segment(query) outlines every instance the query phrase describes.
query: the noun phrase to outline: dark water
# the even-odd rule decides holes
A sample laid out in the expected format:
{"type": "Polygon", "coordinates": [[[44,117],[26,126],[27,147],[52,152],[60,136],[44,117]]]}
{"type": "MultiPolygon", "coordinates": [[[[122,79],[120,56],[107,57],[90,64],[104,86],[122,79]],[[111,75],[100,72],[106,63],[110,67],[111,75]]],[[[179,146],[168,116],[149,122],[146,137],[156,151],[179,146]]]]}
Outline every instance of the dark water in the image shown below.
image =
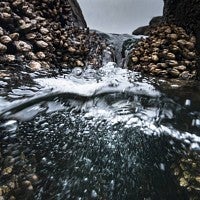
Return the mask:
{"type": "MultiPolygon", "coordinates": [[[[1,136],[1,151],[3,157],[12,156],[16,161],[14,174],[18,172],[18,168],[24,166],[18,160],[19,155],[24,154],[26,166],[38,176],[39,180],[34,186],[34,191],[30,193],[26,192],[17,194],[19,199],[103,199],[139,199],[199,199],[199,180],[200,109],[199,105],[200,95],[200,89],[199,82],[186,82],[168,81],[149,77],[145,77],[140,74],[123,69],[114,63],[105,61],[103,66],[98,70],[88,68],[84,70],[77,68],[73,70],[66,70],[55,77],[43,78],[45,74],[29,74],[25,72],[20,75],[16,73],[15,81],[8,78],[1,78],[0,103],[1,114],[0,118],[1,136]],[[175,170],[179,170],[178,175],[174,175],[175,170]],[[189,183],[184,185],[184,180],[189,183]]],[[[5,180],[1,178],[0,185],[4,184],[5,180]]]]}

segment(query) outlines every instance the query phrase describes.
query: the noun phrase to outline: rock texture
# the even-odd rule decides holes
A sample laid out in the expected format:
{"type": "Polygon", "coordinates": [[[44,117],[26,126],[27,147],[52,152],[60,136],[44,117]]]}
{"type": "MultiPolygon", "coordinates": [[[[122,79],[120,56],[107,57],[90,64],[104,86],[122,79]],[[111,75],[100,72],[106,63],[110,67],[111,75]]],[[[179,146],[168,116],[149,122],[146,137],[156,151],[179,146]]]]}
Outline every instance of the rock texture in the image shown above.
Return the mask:
{"type": "Polygon", "coordinates": [[[198,0],[164,0],[163,16],[153,17],[148,26],[141,27],[132,32],[136,35],[148,34],[148,30],[153,26],[156,26],[164,22],[175,24],[184,28],[187,32],[188,33],[192,33],[196,36],[197,40],[197,42],[196,46],[199,52],[200,50],[200,1],[198,0]]]}
{"type": "Polygon", "coordinates": [[[174,78],[189,79],[196,78],[197,72],[197,56],[195,48],[196,38],[192,35],[188,35],[184,29],[175,25],[169,25],[165,24],[151,29],[149,31],[149,37],[138,42],[136,46],[133,50],[131,55],[131,59],[129,64],[129,68],[133,70],[141,71],[152,75],[164,77],[169,78],[174,78]]]}
{"type": "Polygon", "coordinates": [[[156,16],[158,17],[154,17],[150,20],[149,25],[140,27],[133,31],[132,34],[135,35],[148,35],[152,27],[158,26],[159,25],[163,23],[164,21],[162,16],[156,16]]]}
{"type": "Polygon", "coordinates": [[[82,67],[90,64],[97,68],[101,63],[101,59],[102,51],[106,46],[105,42],[94,32],[90,32],[87,26],[79,6],[76,0],[35,0],[31,1],[27,0],[6,0],[0,2],[0,67],[10,66],[18,64],[19,66],[24,65],[28,66],[32,70],[48,69],[57,67],[61,68],[72,67],[82,67]]]}
{"type": "Polygon", "coordinates": [[[194,33],[197,39],[197,47],[199,51],[200,49],[200,1],[198,0],[189,0],[191,1],[185,0],[164,0],[164,4],[163,15],[165,21],[169,23],[173,23],[186,29],[186,31],[190,33],[190,32],[194,33]]]}
{"type": "MultiPolygon", "coordinates": [[[[175,25],[184,29],[186,33],[190,36],[191,34],[195,36],[196,37],[195,48],[196,52],[194,60],[197,64],[196,65],[196,78],[199,79],[200,75],[200,61],[199,57],[200,53],[200,1],[198,0],[190,0],[192,1],[184,0],[164,0],[163,16],[159,17],[154,17],[150,22],[148,26],[142,27],[139,28],[134,31],[133,30],[133,34],[138,35],[148,35],[152,36],[152,30],[157,27],[159,27],[158,28],[164,24],[175,25]]],[[[170,51],[170,49],[167,50],[170,51]]]]}

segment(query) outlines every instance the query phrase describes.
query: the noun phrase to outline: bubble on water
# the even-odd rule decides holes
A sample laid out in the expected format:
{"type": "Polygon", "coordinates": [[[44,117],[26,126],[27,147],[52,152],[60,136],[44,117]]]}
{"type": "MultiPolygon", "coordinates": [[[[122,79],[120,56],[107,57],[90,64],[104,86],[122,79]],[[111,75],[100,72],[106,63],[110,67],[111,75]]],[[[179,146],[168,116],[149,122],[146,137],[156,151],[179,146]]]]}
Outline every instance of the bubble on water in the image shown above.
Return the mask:
{"type": "Polygon", "coordinates": [[[88,182],[89,179],[86,177],[83,179],[84,182],[88,182]]]}
{"type": "Polygon", "coordinates": [[[11,133],[15,133],[18,127],[18,122],[15,120],[10,120],[4,123],[4,124],[0,126],[2,128],[7,132],[11,133]]]}
{"type": "Polygon", "coordinates": [[[98,196],[96,191],[94,190],[92,190],[91,195],[92,198],[97,198],[97,196],[98,196]]]}
{"type": "Polygon", "coordinates": [[[191,100],[187,99],[186,98],[185,105],[186,106],[190,106],[191,104],[191,100]]]}
{"type": "Polygon", "coordinates": [[[82,68],[78,67],[76,67],[72,70],[72,74],[76,76],[80,76],[81,75],[83,71],[82,68]]]}
{"type": "Polygon", "coordinates": [[[115,181],[113,180],[111,180],[110,185],[110,189],[113,190],[114,190],[115,185],[115,181]]]}
{"type": "Polygon", "coordinates": [[[44,165],[47,161],[47,158],[45,157],[43,157],[41,161],[44,165]]]}
{"type": "Polygon", "coordinates": [[[199,144],[197,143],[192,143],[190,148],[193,150],[199,150],[200,148],[199,144]]]}
{"type": "Polygon", "coordinates": [[[160,169],[163,171],[165,171],[165,165],[162,163],[160,163],[160,169]]]}

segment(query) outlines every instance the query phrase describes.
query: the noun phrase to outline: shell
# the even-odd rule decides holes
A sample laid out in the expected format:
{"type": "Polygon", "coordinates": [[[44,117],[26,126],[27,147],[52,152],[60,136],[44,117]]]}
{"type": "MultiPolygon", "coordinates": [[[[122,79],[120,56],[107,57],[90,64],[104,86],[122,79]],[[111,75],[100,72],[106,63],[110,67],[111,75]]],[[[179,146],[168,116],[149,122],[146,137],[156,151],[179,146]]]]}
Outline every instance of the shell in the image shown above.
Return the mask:
{"type": "Polygon", "coordinates": [[[0,37],[0,42],[3,44],[7,44],[11,42],[13,40],[8,36],[5,35],[0,37]]]}
{"type": "Polygon", "coordinates": [[[41,70],[41,66],[40,62],[32,61],[29,63],[29,68],[30,66],[31,70],[36,71],[41,70]]]}
{"type": "Polygon", "coordinates": [[[196,38],[193,36],[189,36],[184,29],[175,25],[163,25],[158,27],[153,27],[149,32],[151,37],[144,38],[139,41],[134,49],[132,54],[131,61],[133,65],[138,64],[137,67],[135,65],[133,68],[140,71],[148,72],[152,74],[161,76],[166,77],[170,77],[176,78],[181,77],[185,78],[187,73],[181,74],[187,70],[189,74],[188,77],[193,78],[198,74],[196,72],[197,64],[196,60],[197,56],[195,49],[196,38]]]}
{"type": "Polygon", "coordinates": [[[43,49],[48,47],[48,43],[45,42],[45,41],[39,40],[41,41],[36,41],[36,45],[40,48],[44,48],[43,49]]]}
{"type": "Polygon", "coordinates": [[[39,51],[41,52],[37,52],[36,55],[40,60],[44,60],[42,59],[46,58],[46,56],[43,52],[39,51]]]}
{"type": "Polygon", "coordinates": [[[7,51],[7,46],[1,43],[0,44],[0,53],[3,53],[7,51]]]}
{"type": "Polygon", "coordinates": [[[27,52],[32,50],[32,46],[27,43],[23,41],[15,41],[14,43],[16,47],[17,50],[23,52],[27,52]]]}

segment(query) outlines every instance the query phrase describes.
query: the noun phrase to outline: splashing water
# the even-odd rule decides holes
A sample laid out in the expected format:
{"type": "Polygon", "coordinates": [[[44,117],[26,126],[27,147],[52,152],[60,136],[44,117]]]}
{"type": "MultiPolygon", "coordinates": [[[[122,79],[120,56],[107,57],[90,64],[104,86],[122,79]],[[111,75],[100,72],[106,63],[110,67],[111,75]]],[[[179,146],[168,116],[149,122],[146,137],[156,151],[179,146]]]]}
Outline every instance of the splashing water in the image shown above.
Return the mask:
{"type": "Polygon", "coordinates": [[[167,87],[164,80],[159,80],[120,68],[113,62],[108,62],[98,70],[74,68],[70,74],[59,75],[55,78],[34,77],[31,83],[22,83],[8,89],[6,81],[1,92],[0,121],[2,147],[2,155],[9,155],[8,149],[12,147],[16,150],[9,153],[15,158],[19,155],[16,151],[23,152],[27,158],[30,166],[35,166],[35,172],[38,176],[40,181],[36,185],[32,198],[37,199],[139,199],[187,199],[187,190],[180,187],[179,182],[172,173],[171,166],[178,163],[185,156],[199,151],[200,111],[198,105],[198,95],[199,87],[189,84],[179,88],[167,87]],[[198,89],[194,92],[194,87],[198,89]]]}

